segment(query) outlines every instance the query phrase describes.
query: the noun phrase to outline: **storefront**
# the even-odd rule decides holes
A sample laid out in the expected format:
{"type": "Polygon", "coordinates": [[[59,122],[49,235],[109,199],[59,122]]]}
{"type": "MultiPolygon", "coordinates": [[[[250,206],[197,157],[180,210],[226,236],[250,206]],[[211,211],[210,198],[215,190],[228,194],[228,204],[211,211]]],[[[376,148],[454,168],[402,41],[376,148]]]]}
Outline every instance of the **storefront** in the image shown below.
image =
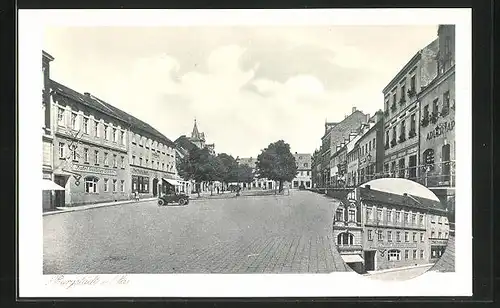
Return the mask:
{"type": "Polygon", "coordinates": [[[130,167],[131,177],[131,193],[139,192],[140,198],[146,198],[157,197],[167,193],[168,192],[173,189],[181,189],[179,188],[174,188],[177,186],[182,186],[180,182],[176,186],[168,182],[169,180],[177,182],[174,174],[169,172],[165,172],[148,168],[134,167],[130,167]]]}

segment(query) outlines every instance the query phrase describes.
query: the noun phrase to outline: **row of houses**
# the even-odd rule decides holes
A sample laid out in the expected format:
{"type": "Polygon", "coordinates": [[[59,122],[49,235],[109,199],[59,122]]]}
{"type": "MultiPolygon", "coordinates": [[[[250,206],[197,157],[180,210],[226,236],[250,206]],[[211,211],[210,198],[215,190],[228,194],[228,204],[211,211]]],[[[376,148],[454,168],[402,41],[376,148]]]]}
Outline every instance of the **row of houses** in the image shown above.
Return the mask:
{"type": "Polygon", "coordinates": [[[354,108],[352,113],[339,122],[326,122],[320,148],[313,153],[312,179],[314,188],[345,187],[355,187],[372,179],[383,177],[395,177],[411,179],[430,188],[444,201],[454,195],[455,176],[455,25],[439,25],[437,33],[437,38],[414,55],[393,78],[382,91],[384,96],[383,107],[372,116],[354,108]]]}
{"type": "MultiPolygon", "coordinates": [[[[46,52],[42,52],[42,75],[43,81],[42,98],[43,118],[43,162],[42,166],[43,180],[43,210],[49,210],[55,208],[105,202],[112,202],[131,199],[136,192],[142,198],[156,197],[169,191],[179,191],[190,192],[193,188],[193,183],[184,181],[177,174],[176,161],[185,151],[180,144],[175,143],[150,125],[87,92],[81,93],[51,79],[50,74],[50,63],[55,59],[46,52]]],[[[190,141],[199,146],[204,146],[204,135],[198,135],[190,141]]],[[[208,146],[214,152],[214,144],[208,146]]]]}

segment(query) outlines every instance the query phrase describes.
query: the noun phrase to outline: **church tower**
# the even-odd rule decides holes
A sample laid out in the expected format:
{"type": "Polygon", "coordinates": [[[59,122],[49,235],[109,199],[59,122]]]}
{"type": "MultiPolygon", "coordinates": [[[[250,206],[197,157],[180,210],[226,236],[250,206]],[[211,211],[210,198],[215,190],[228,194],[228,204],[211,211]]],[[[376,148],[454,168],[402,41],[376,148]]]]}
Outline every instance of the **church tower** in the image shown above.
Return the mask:
{"type": "Polygon", "coordinates": [[[194,121],[194,125],[191,136],[190,141],[194,144],[199,148],[204,148],[205,146],[205,141],[204,134],[199,132],[196,119],[194,121]]]}

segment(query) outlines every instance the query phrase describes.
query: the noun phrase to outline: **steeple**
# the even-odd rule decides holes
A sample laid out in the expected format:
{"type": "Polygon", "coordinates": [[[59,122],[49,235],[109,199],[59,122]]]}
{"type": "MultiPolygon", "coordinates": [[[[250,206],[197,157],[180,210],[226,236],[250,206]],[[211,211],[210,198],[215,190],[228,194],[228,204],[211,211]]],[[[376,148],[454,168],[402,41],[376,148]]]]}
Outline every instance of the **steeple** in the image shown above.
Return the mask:
{"type": "Polygon", "coordinates": [[[196,117],[194,120],[194,125],[191,137],[194,140],[200,140],[200,134],[197,127],[196,117]]]}

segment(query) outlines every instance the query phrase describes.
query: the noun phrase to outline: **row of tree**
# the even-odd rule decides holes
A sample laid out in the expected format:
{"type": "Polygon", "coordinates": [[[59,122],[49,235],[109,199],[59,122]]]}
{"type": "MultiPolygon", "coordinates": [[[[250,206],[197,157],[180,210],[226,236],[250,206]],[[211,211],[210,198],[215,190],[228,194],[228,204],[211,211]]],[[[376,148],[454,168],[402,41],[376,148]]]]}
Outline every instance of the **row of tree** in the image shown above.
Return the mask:
{"type": "Polygon", "coordinates": [[[282,140],[272,143],[258,155],[255,170],[251,167],[247,165],[239,163],[237,158],[222,152],[216,156],[211,154],[206,148],[201,149],[193,146],[188,152],[177,164],[178,174],[185,180],[193,180],[197,183],[206,182],[210,182],[211,192],[213,194],[213,182],[218,181],[224,184],[233,183],[250,183],[256,178],[265,178],[279,182],[279,192],[283,192],[283,183],[287,181],[292,181],[297,174],[297,166],[293,155],[290,150],[290,146],[282,140]]]}

